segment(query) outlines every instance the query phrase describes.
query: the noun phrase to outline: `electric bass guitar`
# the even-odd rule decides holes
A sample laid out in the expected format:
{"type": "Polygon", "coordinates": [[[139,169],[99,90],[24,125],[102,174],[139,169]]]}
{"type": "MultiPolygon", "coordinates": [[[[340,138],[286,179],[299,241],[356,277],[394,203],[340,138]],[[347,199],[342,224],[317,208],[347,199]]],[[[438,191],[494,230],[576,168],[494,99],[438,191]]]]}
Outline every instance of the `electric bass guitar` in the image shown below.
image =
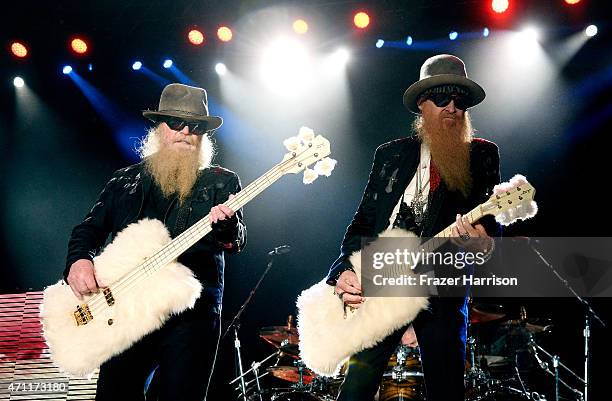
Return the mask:
{"type": "MultiPolygon", "coordinates": [[[[40,311],[44,336],[55,364],[69,374],[84,377],[91,375],[102,363],[125,350],[147,334],[161,327],[171,314],[176,314],[193,306],[202,289],[200,282],[194,277],[190,269],[176,262],[177,257],[213,230],[207,215],[172,240],[161,220],[144,219],[125,227],[94,261],[95,275],[101,289],[100,293],[85,297],[82,302],[74,295],[70,287],[62,280],[46,288],[40,311]]],[[[304,172],[304,183],[310,183],[320,175],[330,176],[336,161],[327,157],[330,153],[330,142],[320,135],[316,136],[310,128],[302,127],[298,135],[283,141],[289,151],[280,162],[225,203],[230,208],[237,211],[285,174],[304,172]],[[306,168],[316,162],[314,169],[306,168]]]]}
{"type": "MultiPolygon", "coordinates": [[[[326,376],[335,376],[348,358],[355,353],[373,346],[395,331],[411,322],[428,304],[428,297],[367,297],[360,307],[345,314],[343,302],[334,293],[334,288],[324,280],[303,291],[297,300],[299,341],[300,356],[308,368],[318,374],[326,376]]],[[[486,215],[495,216],[496,221],[503,225],[509,225],[519,220],[523,220],[533,217],[537,212],[537,206],[534,200],[535,190],[522,175],[517,175],[508,182],[495,186],[492,197],[466,214],[471,225],[486,215]]],[[[452,236],[453,223],[429,240],[419,245],[419,250],[431,252],[438,248],[452,236]]],[[[380,237],[415,237],[414,233],[399,229],[390,229],[381,233],[380,237]]],[[[361,277],[361,250],[350,256],[350,261],[358,277],[361,277]]]]}

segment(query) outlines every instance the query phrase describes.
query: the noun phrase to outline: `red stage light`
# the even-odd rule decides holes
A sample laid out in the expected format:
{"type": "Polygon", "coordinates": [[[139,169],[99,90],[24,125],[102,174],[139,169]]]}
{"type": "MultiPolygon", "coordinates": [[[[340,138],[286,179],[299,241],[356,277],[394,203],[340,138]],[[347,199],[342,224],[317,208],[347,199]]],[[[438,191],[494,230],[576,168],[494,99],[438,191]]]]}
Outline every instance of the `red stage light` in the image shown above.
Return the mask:
{"type": "Polygon", "coordinates": [[[25,45],[19,42],[13,42],[11,45],[11,51],[16,57],[21,58],[25,58],[28,54],[28,50],[25,45]]]}
{"type": "Polygon", "coordinates": [[[305,34],[308,30],[308,25],[306,21],[302,19],[299,19],[295,20],[292,26],[294,31],[299,34],[305,34]]]}
{"type": "Polygon", "coordinates": [[[88,46],[86,42],[82,39],[77,37],[71,40],[71,47],[74,52],[81,55],[86,53],[88,49],[88,46]]]}
{"type": "Polygon", "coordinates": [[[580,2],[580,0],[565,0],[566,3],[570,5],[572,5],[576,4],[580,2]]]}
{"type": "Polygon", "coordinates": [[[370,18],[368,14],[364,12],[359,12],[355,14],[354,19],[354,23],[356,27],[362,29],[366,28],[369,24],[370,22],[370,18]]]}
{"type": "Polygon", "coordinates": [[[188,39],[191,44],[198,46],[198,45],[202,45],[204,42],[204,36],[202,32],[196,29],[193,29],[189,31],[188,35],[188,39]]]}
{"type": "Polygon", "coordinates": [[[493,10],[497,13],[503,13],[508,9],[509,5],[509,0],[492,0],[491,6],[493,10]]]}
{"type": "Polygon", "coordinates": [[[217,35],[220,40],[224,42],[227,42],[231,40],[233,36],[232,30],[229,27],[225,26],[221,26],[217,31],[217,35]]]}

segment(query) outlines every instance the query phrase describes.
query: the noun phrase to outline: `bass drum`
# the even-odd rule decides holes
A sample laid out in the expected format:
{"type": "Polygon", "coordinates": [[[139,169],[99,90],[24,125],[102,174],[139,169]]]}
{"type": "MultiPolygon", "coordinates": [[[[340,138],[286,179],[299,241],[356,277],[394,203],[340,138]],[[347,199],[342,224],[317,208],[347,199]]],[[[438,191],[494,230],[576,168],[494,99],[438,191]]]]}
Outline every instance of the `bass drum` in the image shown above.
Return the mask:
{"type": "Polygon", "coordinates": [[[379,401],[404,401],[408,400],[417,401],[421,401],[425,400],[425,392],[423,376],[421,365],[420,356],[418,349],[409,347],[405,345],[400,345],[391,357],[384,373],[379,393],[379,401]]]}

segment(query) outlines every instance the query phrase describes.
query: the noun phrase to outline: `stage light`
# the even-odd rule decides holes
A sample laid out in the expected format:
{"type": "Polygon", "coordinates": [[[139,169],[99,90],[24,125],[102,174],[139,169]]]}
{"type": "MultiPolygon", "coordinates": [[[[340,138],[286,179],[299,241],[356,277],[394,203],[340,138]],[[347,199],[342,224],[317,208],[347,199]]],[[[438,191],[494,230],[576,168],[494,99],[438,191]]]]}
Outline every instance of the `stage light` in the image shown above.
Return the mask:
{"type": "Polygon", "coordinates": [[[170,59],[166,59],[163,63],[163,67],[167,69],[171,67],[172,67],[173,63],[174,62],[170,59]]]}
{"type": "Polygon", "coordinates": [[[202,32],[196,29],[192,29],[188,34],[188,39],[191,44],[198,46],[198,45],[202,45],[204,42],[204,36],[202,32]]]}
{"type": "Polygon", "coordinates": [[[285,38],[281,38],[271,43],[263,52],[260,67],[261,78],[267,87],[274,92],[281,95],[294,95],[300,92],[304,88],[308,86],[312,77],[311,71],[312,65],[307,49],[299,42],[285,38]]]}
{"type": "Polygon", "coordinates": [[[378,48],[382,48],[384,44],[384,40],[382,39],[378,39],[375,46],[378,48]]]}
{"type": "Polygon", "coordinates": [[[229,27],[223,26],[221,26],[217,31],[217,35],[219,39],[220,40],[224,42],[228,42],[232,39],[233,35],[232,31],[229,27]]]}
{"type": "Polygon", "coordinates": [[[218,75],[221,76],[225,75],[227,72],[227,68],[225,64],[220,62],[215,65],[215,70],[218,75]]]}
{"type": "Polygon", "coordinates": [[[534,43],[532,42],[537,42],[539,38],[539,33],[535,28],[531,27],[526,27],[518,34],[522,41],[534,43]]]}
{"type": "Polygon", "coordinates": [[[93,66],[90,62],[88,65],[88,69],[89,71],[93,71],[93,66]]]}
{"type": "Polygon", "coordinates": [[[508,9],[509,5],[509,0],[492,0],[491,6],[494,12],[499,13],[503,13],[508,9]]]}
{"type": "Polygon", "coordinates": [[[82,39],[77,37],[71,40],[71,47],[74,52],[81,55],[86,53],[88,49],[88,46],[86,42],[82,39]]]}
{"type": "Polygon", "coordinates": [[[406,44],[409,46],[411,46],[413,43],[413,38],[410,36],[408,36],[406,40],[406,44]]]}
{"type": "Polygon", "coordinates": [[[565,0],[566,3],[570,5],[574,5],[580,2],[580,0],[565,0]]]}
{"type": "Polygon", "coordinates": [[[302,19],[298,19],[294,21],[292,26],[294,31],[298,34],[305,34],[308,30],[308,25],[306,21],[302,19]]]}
{"type": "Polygon", "coordinates": [[[18,76],[14,78],[13,83],[15,87],[20,88],[24,86],[25,84],[24,79],[18,76]]]}
{"type": "Polygon", "coordinates": [[[343,48],[341,48],[337,50],[332,54],[331,59],[332,59],[334,64],[342,66],[346,65],[350,58],[350,54],[348,50],[343,48]]]}
{"type": "Polygon", "coordinates": [[[72,68],[70,65],[65,65],[62,70],[63,74],[67,75],[71,73],[73,69],[72,68]]]}
{"type": "Polygon", "coordinates": [[[15,56],[19,58],[24,58],[28,55],[28,51],[26,47],[23,43],[19,42],[13,42],[10,47],[13,54],[15,56]]]}
{"type": "Polygon", "coordinates": [[[483,30],[483,37],[488,37],[490,33],[490,32],[489,28],[485,27],[483,30]]]}
{"type": "Polygon", "coordinates": [[[142,62],[138,61],[137,61],[132,64],[132,69],[136,71],[141,69],[142,65],[142,62]]]}
{"type": "Polygon", "coordinates": [[[585,32],[586,36],[591,37],[595,36],[598,32],[598,29],[596,25],[589,25],[585,30],[585,32]]]}
{"type": "Polygon", "coordinates": [[[458,35],[458,32],[454,31],[451,31],[449,34],[449,38],[450,40],[454,40],[457,39],[458,35]]]}
{"type": "Polygon", "coordinates": [[[369,24],[370,22],[370,18],[368,14],[362,11],[357,13],[354,16],[354,24],[357,28],[362,29],[366,28],[369,24]]]}

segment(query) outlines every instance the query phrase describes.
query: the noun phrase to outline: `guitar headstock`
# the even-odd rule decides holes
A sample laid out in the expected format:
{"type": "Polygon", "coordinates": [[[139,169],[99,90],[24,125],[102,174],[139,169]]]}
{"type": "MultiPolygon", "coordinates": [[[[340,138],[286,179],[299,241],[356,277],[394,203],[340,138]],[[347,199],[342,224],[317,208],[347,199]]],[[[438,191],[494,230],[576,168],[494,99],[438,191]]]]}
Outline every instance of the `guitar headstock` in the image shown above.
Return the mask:
{"type": "Polygon", "coordinates": [[[335,167],[336,161],[327,157],[331,153],[329,140],[320,135],[316,135],[312,129],[303,126],[299,131],[298,135],[287,139],[283,143],[289,151],[284,157],[281,163],[281,167],[283,174],[287,174],[291,173],[295,174],[304,171],[304,184],[310,184],[320,175],[330,176],[332,171],[335,167]],[[313,170],[307,167],[311,165],[316,162],[313,170]]]}
{"type": "Polygon", "coordinates": [[[535,195],[535,188],[528,182],[524,176],[516,174],[510,181],[496,185],[493,190],[493,194],[488,201],[481,205],[481,209],[484,214],[494,215],[497,222],[503,225],[509,225],[520,219],[525,220],[534,216],[538,210],[536,202],[533,200],[535,195]]]}

